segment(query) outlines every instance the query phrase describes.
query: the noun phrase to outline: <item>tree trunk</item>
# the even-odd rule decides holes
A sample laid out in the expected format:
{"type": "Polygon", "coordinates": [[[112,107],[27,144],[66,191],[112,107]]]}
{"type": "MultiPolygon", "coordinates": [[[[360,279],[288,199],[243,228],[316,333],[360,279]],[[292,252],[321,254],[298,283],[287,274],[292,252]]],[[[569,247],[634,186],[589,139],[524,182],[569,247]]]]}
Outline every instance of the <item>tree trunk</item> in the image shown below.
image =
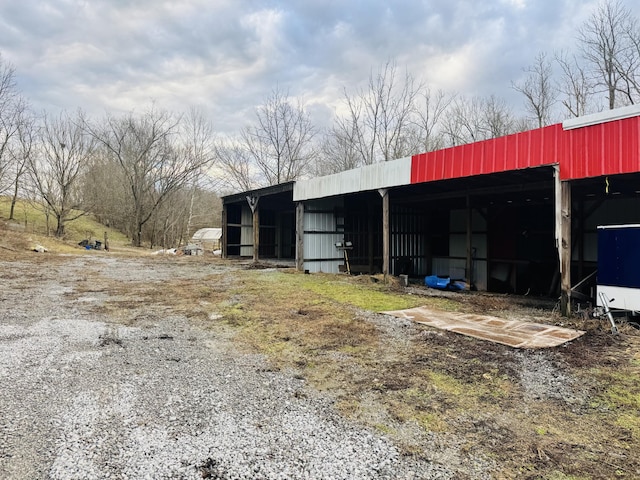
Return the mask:
{"type": "Polygon", "coordinates": [[[15,206],[17,201],[18,193],[18,183],[17,180],[14,186],[14,190],[11,202],[9,220],[14,220],[14,214],[15,206]]]}
{"type": "Polygon", "coordinates": [[[57,223],[55,235],[58,239],[64,236],[65,228],[65,223],[63,218],[62,215],[56,215],[57,223]]]}

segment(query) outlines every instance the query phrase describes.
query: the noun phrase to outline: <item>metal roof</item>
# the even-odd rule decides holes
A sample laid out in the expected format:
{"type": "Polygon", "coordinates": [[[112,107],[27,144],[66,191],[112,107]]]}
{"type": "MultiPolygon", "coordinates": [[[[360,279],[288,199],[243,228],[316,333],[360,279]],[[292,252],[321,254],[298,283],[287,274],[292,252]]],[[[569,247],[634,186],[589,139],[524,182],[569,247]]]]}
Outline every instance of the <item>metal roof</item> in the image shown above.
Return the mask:
{"type": "Polygon", "coordinates": [[[556,164],[560,166],[560,176],[562,180],[568,180],[636,172],[640,171],[640,104],[574,119],[558,124],[506,136],[412,156],[411,184],[502,172],[556,164]]]}
{"type": "Polygon", "coordinates": [[[330,175],[297,182],[294,187],[293,201],[298,201],[321,198],[403,185],[408,185],[411,179],[410,175],[412,160],[409,156],[401,159],[378,163],[330,175]]]}
{"type": "Polygon", "coordinates": [[[269,196],[292,192],[294,202],[393,187],[516,171],[559,164],[561,180],[574,180],[636,172],[640,172],[640,104],[626,107],[568,120],[564,122],[524,132],[420,154],[392,161],[379,163],[321,177],[273,186],[223,197],[223,204],[246,201],[247,196],[269,196]]]}
{"type": "Polygon", "coordinates": [[[198,241],[211,241],[220,240],[222,236],[222,228],[201,228],[194,233],[191,240],[198,241]]]}
{"type": "Polygon", "coordinates": [[[296,182],[293,181],[265,187],[243,192],[222,196],[223,204],[227,204],[240,202],[242,203],[246,202],[247,197],[257,197],[270,196],[292,191],[296,182]]]}

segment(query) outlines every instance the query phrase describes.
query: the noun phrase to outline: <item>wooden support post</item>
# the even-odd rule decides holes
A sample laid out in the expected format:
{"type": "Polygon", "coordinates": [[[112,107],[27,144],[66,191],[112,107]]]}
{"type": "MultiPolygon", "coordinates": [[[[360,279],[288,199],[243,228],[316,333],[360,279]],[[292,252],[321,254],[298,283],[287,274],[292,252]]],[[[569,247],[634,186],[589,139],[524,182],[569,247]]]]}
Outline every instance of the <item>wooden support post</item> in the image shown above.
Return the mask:
{"type": "Polygon", "coordinates": [[[373,226],[374,222],[374,215],[373,206],[371,202],[367,202],[367,212],[368,234],[367,242],[368,260],[368,269],[370,274],[374,274],[374,230],[373,226]]]}
{"type": "Polygon", "coordinates": [[[571,259],[572,255],[571,248],[571,184],[567,181],[560,181],[559,167],[555,166],[555,179],[556,191],[555,196],[556,234],[556,238],[559,260],[559,268],[561,280],[561,287],[560,310],[563,316],[570,316],[571,312],[571,259]]]}
{"type": "Polygon", "coordinates": [[[222,252],[221,257],[225,259],[228,258],[228,206],[223,204],[222,211],[222,216],[221,221],[222,225],[222,229],[221,248],[222,252]]]}
{"type": "Polygon", "coordinates": [[[259,242],[260,238],[259,231],[259,211],[257,208],[253,213],[253,261],[258,263],[259,257],[259,242]]]}
{"type": "Polygon", "coordinates": [[[578,239],[578,277],[581,281],[584,277],[585,245],[585,228],[584,205],[584,200],[582,197],[579,202],[578,209],[578,227],[577,231],[578,239]]]}
{"type": "Polygon", "coordinates": [[[473,282],[473,273],[472,242],[472,211],[470,197],[467,193],[466,200],[466,266],[465,270],[466,274],[466,280],[470,289],[473,282]]]}
{"type": "Polygon", "coordinates": [[[388,189],[379,189],[378,191],[382,198],[383,204],[382,208],[383,232],[382,231],[383,239],[383,259],[382,272],[385,277],[390,273],[390,244],[389,203],[389,196],[388,189]]]}
{"type": "Polygon", "coordinates": [[[296,268],[299,272],[304,270],[304,205],[301,201],[296,204],[296,251],[295,255],[296,261],[296,268]]]}
{"type": "Polygon", "coordinates": [[[259,241],[260,237],[259,232],[259,208],[258,210],[259,197],[247,196],[247,200],[252,212],[252,216],[253,244],[253,261],[258,263],[259,257],[259,241]]]}

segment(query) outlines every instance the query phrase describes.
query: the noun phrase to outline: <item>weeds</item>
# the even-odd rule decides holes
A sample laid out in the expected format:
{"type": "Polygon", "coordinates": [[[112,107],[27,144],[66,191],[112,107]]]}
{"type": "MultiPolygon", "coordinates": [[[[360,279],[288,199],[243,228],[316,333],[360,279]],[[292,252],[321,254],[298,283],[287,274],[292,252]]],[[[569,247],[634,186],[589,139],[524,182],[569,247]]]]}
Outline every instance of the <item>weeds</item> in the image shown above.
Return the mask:
{"type": "MultiPolygon", "coordinates": [[[[572,404],[557,398],[531,398],[524,395],[513,349],[418,325],[398,326],[372,312],[427,305],[432,309],[473,311],[472,297],[438,298],[407,295],[395,286],[361,277],[334,275],[306,275],[284,271],[254,269],[234,272],[228,276],[193,279],[178,278],[163,287],[173,295],[159,295],[157,286],[144,284],[123,285],[115,281],[104,287],[112,298],[99,308],[109,309],[109,313],[131,325],[141,321],[139,311],[185,315],[214,332],[231,332],[237,347],[268,356],[274,370],[287,371],[305,379],[310,388],[321,391],[334,400],[334,407],[342,414],[388,436],[407,454],[424,456],[425,444],[437,449],[441,458],[480,458],[495,464],[494,478],[578,480],[585,478],[639,478],[640,464],[634,451],[640,439],[638,361],[638,343],[616,345],[601,333],[594,332],[572,345],[546,353],[565,366],[562,375],[575,378],[585,392],[584,399],[572,404]],[[608,461],[615,454],[616,462],[608,461]]],[[[496,308],[507,309],[507,300],[480,299],[496,308]]],[[[88,283],[96,284],[99,279],[87,276],[88,283]]]]}

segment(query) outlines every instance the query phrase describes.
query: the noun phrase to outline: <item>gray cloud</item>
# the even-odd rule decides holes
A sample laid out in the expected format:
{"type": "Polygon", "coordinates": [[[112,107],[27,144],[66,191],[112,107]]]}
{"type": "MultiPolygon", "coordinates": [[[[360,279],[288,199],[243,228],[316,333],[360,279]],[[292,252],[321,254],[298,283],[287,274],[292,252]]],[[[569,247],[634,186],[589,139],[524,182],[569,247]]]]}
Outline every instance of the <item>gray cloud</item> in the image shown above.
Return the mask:
{"type": "Polygon", "coordinates": [[[314,118],[325,123],[340,100],[343,88],[353,91],[366,81],[370,71],[390,59],[433,87],[473,95],[495,94],[516,103],[520,100],[509,87],[539,51],[572,47],[576,28],[593,9],[596,0],[495,0],[485,3],[468,0],[397,1],[283,0],[188,0],[159,2],[155,0],[26,0],[0,3],[0,53],[15,66],[19,85],[37,110],[73,109],[80,107],[92,114],[144,109],[152,99],[160,106],[179,112],[194,104],[209,111],[218,131],[235,131],[250,119],[254,108],[277,86],[309,101],[314,118]]]}

